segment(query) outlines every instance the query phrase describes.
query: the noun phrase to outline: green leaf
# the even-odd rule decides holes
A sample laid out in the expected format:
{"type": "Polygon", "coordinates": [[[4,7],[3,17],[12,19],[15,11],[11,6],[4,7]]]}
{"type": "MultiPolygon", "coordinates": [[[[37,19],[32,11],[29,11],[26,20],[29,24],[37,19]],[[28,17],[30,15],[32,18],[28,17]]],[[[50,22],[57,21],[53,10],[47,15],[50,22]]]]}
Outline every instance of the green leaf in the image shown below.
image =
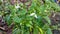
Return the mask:
{"type": "Polygon", "coordinates": [[[37,26],[38,30],[39,30],[40,34],[43,34],[44,33],[42,29],[43,28],[41,28],[37,26]]]}
{"type": "Polygon", "coordinates": [[[11,17],[7,15],[5,18],[6,21],[9,26],[12,22],[11,17]]]}
{"type": "Polygon", "coordinates": [[[21,30],[17,28],[15,29],[14,29],[12,34],[20,34],[20,32],[21,30]]]}
{"type": "Polygon", "coordinates": [[[47,24],[51,24],[50,18],[48,16],[44,16],[44,19],[49,23],[47,24]]]}
{"type": "Polygon", "coordinates": [[[36,28],[34,28],[33,34],[39,34],[39,30],[36,28]]]}
{"type": "Polygon", "coordinates": [[[24,9],[20,11],[19,10],[19,14],[22,16],[25,15],[27,11],[24,9]]]}
{"type": "Polygon", "coordinates": [[[15,16],[14,15],[13,20],[14,22],[19,23],[20,23],[20,19],[21,20],[19,17],[15,16]]]}
{"type": "Polygon", "coordinates": [[[48,28],[46,32],[46,34],[52,34],[52,32],[50,28],[48,28]]]}

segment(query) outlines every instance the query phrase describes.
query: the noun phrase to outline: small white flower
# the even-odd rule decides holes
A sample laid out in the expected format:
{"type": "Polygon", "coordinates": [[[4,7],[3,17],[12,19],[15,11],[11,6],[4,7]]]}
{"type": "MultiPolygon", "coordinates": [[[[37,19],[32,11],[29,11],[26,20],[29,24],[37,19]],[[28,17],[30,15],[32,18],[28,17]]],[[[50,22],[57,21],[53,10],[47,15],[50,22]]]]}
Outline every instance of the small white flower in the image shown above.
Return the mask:
{"type": "Polygon", "coordinates": [[[30,16],[36,15],[35,14],[35,13],[31,13],[30,16]]]}
{"type": "Polygon", "coordinates": [[[37,15],[34,15],[35,18],[38,18],[37,15]]]}
{"type": "Polygon", "coordinates": [[[17,9],[21,7],[18,5],[14,7],[17,9]]]}
{"type": "Polygon", "coordinates": [[[36,14],[35,13],[31,13],[30,16],[35,16],[33,17],[38,18],[36,14]]]}

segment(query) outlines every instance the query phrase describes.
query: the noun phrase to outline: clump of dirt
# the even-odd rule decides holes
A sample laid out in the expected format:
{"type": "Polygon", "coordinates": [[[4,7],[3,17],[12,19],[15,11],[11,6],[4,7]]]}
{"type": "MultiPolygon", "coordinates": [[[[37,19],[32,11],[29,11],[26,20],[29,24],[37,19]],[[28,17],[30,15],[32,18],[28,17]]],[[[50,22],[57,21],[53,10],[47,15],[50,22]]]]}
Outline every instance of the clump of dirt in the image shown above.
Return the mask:
{"type": "MultiPolygon", "coordinates": [[[[51,26],[55,26],[59,24],[60,24],[60,12],[54,12],[53,14],[52,12],[50,18],[51,22],[51,26]]],[[[60,30],[52,30],[53,34],[60,34],[60,30]]],[[[60,26],[56,26],[59,27],[60,29],[60,26]]]]}
{"type": "Polygon", "coordinates": [[[55,34],[60,34],[60,31],[58,30],[52,30],[52,33],[55,34]]]}
{"type": "Polygon", "coordinates": [[[9,28],[8,24],[2,19],[4,18],[0,16],[0,34],[4,34],[2,33],[7,34],[12,34],[12,31],[14,24],[12,23],[9,28]]]}
{"type": "Polygon", "coordinates": [[[51,23],[51,25],[56,25],[60,24],[60,13],[58,12],[54,13],[52,13],[50,17],[51,23]]]}

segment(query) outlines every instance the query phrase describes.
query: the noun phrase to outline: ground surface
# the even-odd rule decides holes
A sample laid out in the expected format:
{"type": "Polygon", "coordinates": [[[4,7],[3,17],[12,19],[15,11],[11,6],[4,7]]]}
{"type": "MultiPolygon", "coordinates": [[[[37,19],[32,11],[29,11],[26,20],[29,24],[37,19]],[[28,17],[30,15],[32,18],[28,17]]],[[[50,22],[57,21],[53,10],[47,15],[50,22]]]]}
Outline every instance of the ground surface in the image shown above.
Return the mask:
{"type": "Polygon", "coordinates": [[[56,29],[52,30],[53,34],[60,34],[60,30],[57,30],[60,29],[60,24],[59,26],[60,22],[60,13],[58,11],[57,13],[53,13],[50,17],[51,21],[51,25],[53,26],[57,26],[57,29],[56,29]]]}

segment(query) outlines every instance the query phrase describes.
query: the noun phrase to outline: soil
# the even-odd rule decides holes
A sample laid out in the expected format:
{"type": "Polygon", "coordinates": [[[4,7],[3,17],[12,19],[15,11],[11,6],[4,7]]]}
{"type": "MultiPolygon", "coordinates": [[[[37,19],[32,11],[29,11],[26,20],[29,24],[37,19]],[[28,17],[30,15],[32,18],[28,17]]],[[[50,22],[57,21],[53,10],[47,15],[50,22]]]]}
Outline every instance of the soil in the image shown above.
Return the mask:
{"type": "MultiPolygon", "coordinates": [[[[51,22],[51,26],[55,25],[53,26],[55,26],[59,24],[60,24],[60,14],[58,11],[57,13],[50,14],[52,15],[50,16],[51,22]]],[[[56,29],[52,30],[52,33],[55,34],[60,34],[60,30],[54,30],[56,29]]],[[[60,28],[60,25],[56,27],[60,28]]]]}
{"type": "Polygon", "coordinates": [[[58,30],[52,30],[53,34],[60,34],[60,31],[58,30]]]}

